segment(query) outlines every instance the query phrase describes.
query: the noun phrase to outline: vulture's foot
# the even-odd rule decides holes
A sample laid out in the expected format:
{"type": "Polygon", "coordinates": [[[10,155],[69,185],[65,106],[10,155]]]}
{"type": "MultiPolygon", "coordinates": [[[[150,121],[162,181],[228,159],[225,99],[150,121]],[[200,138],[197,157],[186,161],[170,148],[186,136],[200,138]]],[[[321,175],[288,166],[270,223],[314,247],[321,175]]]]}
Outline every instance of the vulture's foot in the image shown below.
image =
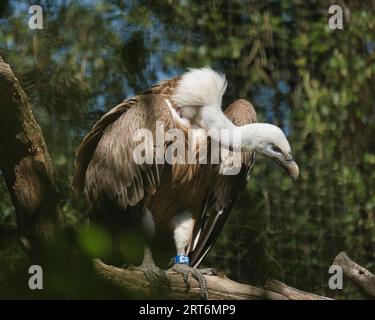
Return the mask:
{"type": "Polygon", "coordinates": [[[152,289],[161,288],[169,288],[170,284],[165,271],[159,268],[153,263],[143,263],[143,264],[139,266],[135,266],[131,265],[127,267],[127,269],[135,271],[142,271],[145,275],[150,284],[152,289]]]}
{"type": "Polygon", "coordinates": [[[174,271],[181,274],[186,285],[186,288],[189,289],[190,285],[190,278],[191,276],[199,282],[201,298],[205,300],[209,299],[208,298],[208,293],[207,282],[204,276],[205,275],[211,275],[216,274],[212,272],[215,270],[210,268],[204,269],[199,269],[188,266],[190,265],[184,264],[174,264],[170,271],[174,271]]]}

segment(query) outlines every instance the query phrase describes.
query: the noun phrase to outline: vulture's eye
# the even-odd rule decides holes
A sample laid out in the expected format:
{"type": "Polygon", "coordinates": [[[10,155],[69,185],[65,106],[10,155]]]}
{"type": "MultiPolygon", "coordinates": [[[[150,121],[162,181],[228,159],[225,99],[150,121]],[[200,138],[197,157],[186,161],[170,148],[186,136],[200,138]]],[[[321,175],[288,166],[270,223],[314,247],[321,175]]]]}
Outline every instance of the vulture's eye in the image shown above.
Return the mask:
{"type": "Polygon", "coordinates": [[[272,144],[272,151],[276,152],[277,153],[282,153],[281,149],[276,146],[277,145],[272,144]]]}

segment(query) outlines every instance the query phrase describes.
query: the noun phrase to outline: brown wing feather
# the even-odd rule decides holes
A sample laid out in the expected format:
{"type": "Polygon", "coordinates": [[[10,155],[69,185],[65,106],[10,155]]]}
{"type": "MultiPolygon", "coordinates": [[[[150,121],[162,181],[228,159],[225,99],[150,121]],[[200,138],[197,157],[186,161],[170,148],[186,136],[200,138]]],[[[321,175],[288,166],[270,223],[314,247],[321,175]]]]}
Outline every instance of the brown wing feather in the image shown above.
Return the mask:
{"type": "MultiPolygon", "coordinates": [[[[196,267],[200,264],[203,259],[217,239],[228,217],[238,193],[245,185],[250,175],[251,169],[255,162],[255,153],[242,153],[242,167],[238,175],[226,176],[217,173],[213,178],[212,187],[209,192],[207,198],[206,206],[200,222],[196,224],[193,237],[195,246],[191,246],[190,258],[191,262],[191,266],[196,267]]],[[[257,122],[256,113],[251,103],[243,99],[239,99],[232,103],[225,111],[226,116],[235,124],[239,126],[251,123],[257,122]]],[[[218,167],[216,172],[219,172],[218,167]]]]}
{"type": "MultiPolygon", "coordinates": [[[[84,139],[77,151],[76,171],[74,177],[73,183],[76,189],[80,190],[84,189],[90,203],[100,203],[104,196],[125,209],[128,205],[133,206],[139,202],[147,195],[153,195],[159,182],[160,174],[160,167],[155,164],[137,165],[133,159],[133,150],[139,142],[133,140],[134,133],[139,129],[149,129],[155,137],[156,121],[163,121],[165,132],[174,125],[171,113],[163,94],[151,90],[140,95],[125,101],[103,116],[84,139]]],[[[154,146],[152,144],[150,152],[154,153],[154,146]]]]}
{"type": "MultiPolygon", "coordinates": [[[[84,187],[87,167],[94,153],[99,142],[108,126],[113,123],[128,110],[137,103],[140,98],[149,94],[161,95],[159,97],[170,97],[180,78],[181,77],[176,77],[169,80],[162,81],[162,82],[148,90],[141,93],[137,96],[126,100],[121,103],[102,116],[85,137],[76,151],[76,162],[75,160],[76,167],[72,183],[74,189],[78,191],[82,191],[84,187]]],[[[150,106],[150,110],[152,110],[152,106],[150,106]]]]}
{"type": "Polygon", "coordinates": [[[109,125],[115,121],[124,113],[135,103],[134,99],[130,99],[132,100],[127,100],[121,103],[104,115],[99,120],[85,137],[76,151],[76,157],[75,164],[76,166],[72,184],[74,189],[77,191],[82,191],[84,187],[85,181],[86,170],[98,143],[100,140],[105,130],[109,125]]]}

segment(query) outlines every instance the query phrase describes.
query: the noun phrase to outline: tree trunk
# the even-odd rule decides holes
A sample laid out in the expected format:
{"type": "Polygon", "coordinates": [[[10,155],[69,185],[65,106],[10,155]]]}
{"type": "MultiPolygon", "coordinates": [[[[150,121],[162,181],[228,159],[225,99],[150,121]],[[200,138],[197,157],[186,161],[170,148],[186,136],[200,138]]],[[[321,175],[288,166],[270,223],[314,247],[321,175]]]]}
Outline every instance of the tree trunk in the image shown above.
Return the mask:
{"type": "Polygon", "coordinates": [[[19,239],[23,247],[32,254],[37,253],[37,247],[51,240],[58,229],[62,227],[63,221],[61,213],[58,207],[58,198],[54,181],[51,161],[47,151],[42,133],[32,114],[30,102],[21,87],[18,80],[14,75],[9,65],[8,66],[0,56],[0,165],[16,211],[19,239]]]}

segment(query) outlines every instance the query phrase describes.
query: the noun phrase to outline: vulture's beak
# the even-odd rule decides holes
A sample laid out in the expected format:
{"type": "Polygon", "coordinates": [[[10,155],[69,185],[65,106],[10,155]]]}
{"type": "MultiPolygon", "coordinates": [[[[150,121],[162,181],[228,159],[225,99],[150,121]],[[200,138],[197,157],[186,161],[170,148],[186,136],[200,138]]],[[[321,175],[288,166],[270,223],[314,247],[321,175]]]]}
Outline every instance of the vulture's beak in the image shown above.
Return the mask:
{"type": "Polygon", "coordinates": [[[288,175],[294,180],[296,180],[299,175],[299,168],[297,164],[293,159],[292,155],[290,154],[286,155],[288,156],[283,157],[283,159],[275,158],[273,160],[287,171],[288,175]]]}
{"type": "Polygon", "coordinates": [[[285,164],[285,166],[284,166],[290,177],[295,181],[299,175],[299,168],[296,162],[295,161],[291,161],[290,163],[285,164]]]}

